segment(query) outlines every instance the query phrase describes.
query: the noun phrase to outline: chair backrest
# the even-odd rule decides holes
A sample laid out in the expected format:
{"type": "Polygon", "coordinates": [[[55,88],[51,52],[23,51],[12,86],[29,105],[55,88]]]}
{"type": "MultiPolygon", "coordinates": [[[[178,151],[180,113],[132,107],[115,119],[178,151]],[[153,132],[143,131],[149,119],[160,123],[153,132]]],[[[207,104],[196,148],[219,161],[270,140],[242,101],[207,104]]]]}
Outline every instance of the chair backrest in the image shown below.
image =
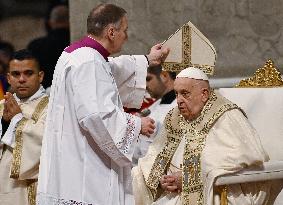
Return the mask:
{"type": "MultiPolygon", "coordinates": [[[[276,165],[276,169],[264,170],[261,173],[270,172],[268,176],[257,174],[257,178],[261,178],[258,175],[263,176],[264,180],[275,174],[280,175],[278,171],[282,172],[283,150],[282,140],[283,138],[283,83],[280,72],[278,72],[274,66],[273,62],[269,59],[263,68],[258,69],[253,77],[243,80],[236,86],[238,88],[221,88],[219,91],[222,95],[240,106],[246,113],[248,118],[259,134],[263,145],[270,158],[270,161],[273,161],[272,164],[276,165]]],[[[283,205],[283,179],[279,180],[273,181],[272,193],[274,194],[274,200],[273,205],[283,205]]],[[[223,195],[221,199],[225,202],[227,202],[227,198],[223,195]]],[[[222,188],[222,193],[225,193],[226,187],[225,184],[222,188]]],[[[250,179],[254,177],[250,175],[250,179]]],[[[231,182],[231,179],[227,180],[231,182]]]]}
{"type": "Polygon", "coordinates": [[[263,68],[258,69],[253,77],[242,81],[234,88],[223,88],[219,89],[219,92],[228,99],[240,106],[246,113],[249,120],[258,132],[260,136],[263,146],[269,155],[271,160],[283,160],[283,107],[283,83],[280,72],[278,72],[271,60],[268,60],[263,68]]]}
{"type": "Polygon", "coordinates": [[[271,160],[283,160],[283,99],[283,88],[222,88],[218,91],[228,99],[235,103],[243,109],[247,115],[247,117],[259,134],[263,145],[266,151],[269,155],[271,160]]]}

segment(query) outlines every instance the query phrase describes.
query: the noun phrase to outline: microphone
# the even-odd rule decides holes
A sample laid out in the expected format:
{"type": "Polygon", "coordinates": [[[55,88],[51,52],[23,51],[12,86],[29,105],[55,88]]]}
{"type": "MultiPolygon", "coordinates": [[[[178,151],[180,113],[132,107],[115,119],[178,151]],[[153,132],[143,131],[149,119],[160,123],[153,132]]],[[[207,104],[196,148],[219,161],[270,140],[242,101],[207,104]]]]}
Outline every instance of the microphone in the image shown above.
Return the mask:
{"type": "Polygon", "coordinates": [[[140,116],[143,117],[148,117],[146,116],[150,115],[151,112],[150,109],[146,108],[144,109],[140,112],[140,116]]]}

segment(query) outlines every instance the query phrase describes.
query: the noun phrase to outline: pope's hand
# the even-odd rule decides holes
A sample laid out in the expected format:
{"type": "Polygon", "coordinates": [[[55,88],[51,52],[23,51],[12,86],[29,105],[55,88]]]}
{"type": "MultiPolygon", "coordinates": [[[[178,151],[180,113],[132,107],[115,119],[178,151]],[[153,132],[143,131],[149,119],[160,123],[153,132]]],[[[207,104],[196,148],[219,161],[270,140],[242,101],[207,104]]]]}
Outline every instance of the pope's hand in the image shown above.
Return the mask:
{"type": "Polygon", "coordinates": [[[149,62],[149,66],[154,66],[159,65],[164,62],[164,61],[168,55],[170,50],[168,50],[170,49],[161,45],[163,44],[156,44],[151,48],[150,52],[147,56],[149,62]]]}
{"type": "Polygon", "coordinates": [[[141,129],[140,133],[144,135],[149,137],[150,135],[154,133],[155,126],[154,123],[155,123],[154,120],[149,117],[141,117],[141,129]]]}
{"type": "Polygon", "coordinates": [[[180,171],[176,172],[172,173],[174,174],[168,175],[163,175],[160,180],[160,185],[162,189],[168,192],[178,192],[178,193],[182,191],[182,172],[180,171]]]}
{"type": "Polygon", "coordinates": [[[178,189],[178,187],[175,182],[176,182],[176,177],[172,175],[163,175],[160,180],[160,185],[163,190],[167,192],[176,192],[178,189]]]}

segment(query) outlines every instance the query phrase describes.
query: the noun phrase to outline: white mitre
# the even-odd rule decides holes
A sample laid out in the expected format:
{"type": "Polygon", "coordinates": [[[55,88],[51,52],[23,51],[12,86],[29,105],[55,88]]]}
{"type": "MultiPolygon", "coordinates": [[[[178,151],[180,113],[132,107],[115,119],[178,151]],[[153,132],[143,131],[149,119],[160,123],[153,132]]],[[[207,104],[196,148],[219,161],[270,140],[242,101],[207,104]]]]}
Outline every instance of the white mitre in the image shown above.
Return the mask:
{"type": "Polygon", "coordinates": [[[176,77],[177,78],[189,78],[199,80],[204,80],[208,81],[208,77],[203,71],[198,68],[193,67],[189,67],[185,69],[180,72],[176,77]]]}
{"type": "Polygon", "coordinates": [[[199,68],[205,72],[206,74],[213,75],[216,59],[216,51],[214,47],[206,37],[190,22],[185,24],[166,40],[163,45],[170,48],[170,52],[162,65],[164,71],[168,71],[179,72],[184,69],[188,67],[192,67],[199,68]]]}

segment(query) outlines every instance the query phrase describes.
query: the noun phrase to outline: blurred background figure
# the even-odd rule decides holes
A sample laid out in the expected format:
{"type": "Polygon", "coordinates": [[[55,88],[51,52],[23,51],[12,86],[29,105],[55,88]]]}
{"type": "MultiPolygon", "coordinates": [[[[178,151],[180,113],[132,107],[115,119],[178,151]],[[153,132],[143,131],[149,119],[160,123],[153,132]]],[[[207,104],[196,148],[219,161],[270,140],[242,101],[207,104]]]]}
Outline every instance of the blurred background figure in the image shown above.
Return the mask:
{"type": "Polygon", "coordinates": [[[14,52],[14,48],[12,44],[8,42],[0,40],[0,99],[1,101],[4,97],[4,93],[8,90],[8,85],[6,75],[8,66],[12,56],[14,52]]]}
{"type": "Polygon", "coordinates": [[[135,147],[135,151],[133,157],[133,164],[137,166],[138,159],[144,156],[147,152],[149,146],[157,135],[158,135],[162,126],[165,117],[168,111],[177,106],[176,100],[176,96],[174,90],[174,81],[176,77],[176,72],[171,72],[163,71],[161,65],[157,65],[159,66],[154,66],[148,67],[147,71],[146,84],[146,88],[151,97],[156,100],[154,103],[140,111],[140,115],[143,117],[150,116],[155,122],[155,126],[156,128],[153,134],[151,134],[150,138],[140,135],[138,144],[140,145],[135,147]]]}
{"type": "MultiPolygon", "coordinates": [[[[14,48],[12,44],[6,41],[4,41],[0,40],[0,61],[1,65],[4,64],[5,68],[6,69],[7,69],[9,62],[13,54],[14,50],[14,48]]],[[[6,70],[3,71],[1,68],[0,73],[2,73],[0,74],[5,73],[6,70]]]]}
{"type": "Polygon", "coordinates": [[[43,67],[45,73],[45,77],[43,81],[42,85],[46,88],[50,87],[52,83],[53,74],[55,66],[60,55],[64,49],[64,48],[68,46],[70,42],[69,21],[69,13],[67,5],[63,4],[60,4],[53,7],[50,13],[47,23],[46,27],[48,32],[46,36],[38,38],[30,42],[27,47],[39,59],[40,63],[43,67]]]}

